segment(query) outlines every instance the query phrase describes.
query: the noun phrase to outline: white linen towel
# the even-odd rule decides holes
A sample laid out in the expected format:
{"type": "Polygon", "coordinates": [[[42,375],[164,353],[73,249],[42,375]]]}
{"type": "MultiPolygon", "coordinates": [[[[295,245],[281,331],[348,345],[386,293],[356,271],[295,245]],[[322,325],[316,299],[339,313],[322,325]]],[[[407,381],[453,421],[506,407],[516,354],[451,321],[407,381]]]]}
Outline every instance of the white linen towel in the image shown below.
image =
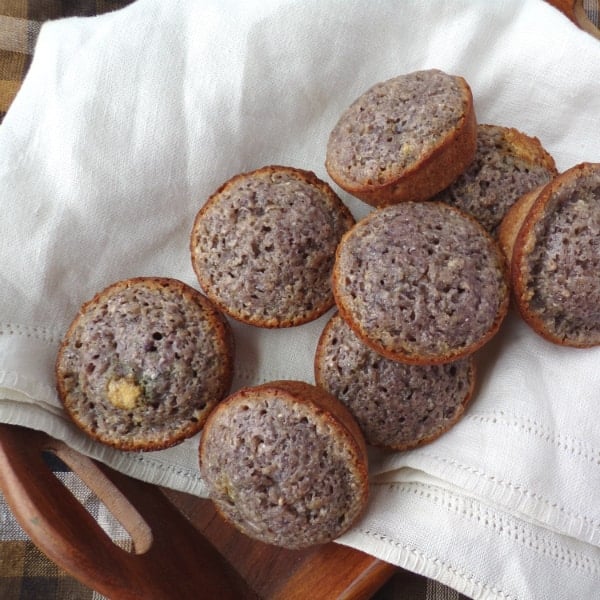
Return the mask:
{"type": "MultiPolygon", "coordinates": [[[[323,179],[326,139],[342,110],[372,84],[405,72],[433,67],[464,76],[472,87],[479,122],[513,126],[539,138],[562,170],[584,161],[600,161],[600,44],[541,0],[403,2],[346,0],[229,0],[139,0],[125,9],[99,17],[51,22],[42,28],[29,73],[0,130],[0,421],[38,428],[134,477],[204,496],[197,466],[197,437],[167,451],[131,455],[102,447],[81,435],[63,415],[54,390],[53,367],[58,342],[81,303],[117,279],[142,275],[173,276],[197,287],[188,255],[188,238],[194,215],[208,195],[233,174],[273,163],[312,169],[323,179]]],[[[462,422],[434,443],[406,453],[371,453],[372,499],[364,519],[340,541],[447,584],[474,598],[566,600],[600,598],[600,428],[598,424],[600,349],[580,350],[555,347],[535,335],[513,314],[496,337],[479,355],[480,387],[462,422]]],[[[311,324],[284,331],[260,330],[234,323],[238,366],[234,388],[275,378],[313,380],[312,359],[317,337],[328,315],[311,324]]],[[[369,211],[365,204],[340,193],[358,218],[369,211]]]]}

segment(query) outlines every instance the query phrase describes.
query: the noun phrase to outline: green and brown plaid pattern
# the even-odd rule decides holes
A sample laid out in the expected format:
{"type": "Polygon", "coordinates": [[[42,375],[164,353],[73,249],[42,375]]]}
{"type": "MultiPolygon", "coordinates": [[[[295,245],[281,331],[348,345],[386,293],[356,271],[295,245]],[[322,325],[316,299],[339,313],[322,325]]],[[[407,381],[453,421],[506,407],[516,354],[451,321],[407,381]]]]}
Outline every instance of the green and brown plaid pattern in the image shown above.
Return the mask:
{"type": "MultiPolygon", "coordinates": [[[[100,600],[104,597],[88,588],[70,576],[51,561],[31,542],[17,521],[12,515],[0,493],[0,599],[5,600],[100,600]]],[[[84,483],[60,461],[51,454],[46,454],[46,458],[49,466],[57,477],[92,515],[117,546],[129,551],[132,545],[130,536],[84,483]]]]}
{"type": "Polygon", "coordinates": [[[582,5],[585,13],[587,17],[595,27],[599,29],[600,34],[600,0],[582,0],[582,5]]]}
{"type": "Polygon", "coordinates": [[[92,16],[115,10],[133,2],[133,0],[0,0],[0,120],[3,118],[17,92],[30,64],[34,46],[42,23],[49,20],[72,16],[92,16]]]}

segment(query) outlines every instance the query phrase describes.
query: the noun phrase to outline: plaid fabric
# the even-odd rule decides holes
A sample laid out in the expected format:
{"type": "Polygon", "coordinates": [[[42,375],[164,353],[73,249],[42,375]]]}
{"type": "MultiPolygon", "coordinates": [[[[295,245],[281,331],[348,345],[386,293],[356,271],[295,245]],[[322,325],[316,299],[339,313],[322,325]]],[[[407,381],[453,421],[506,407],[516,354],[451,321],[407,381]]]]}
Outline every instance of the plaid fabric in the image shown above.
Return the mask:
{"type": "Polygon", "coordinates": [[[594,26],[599,29],[599,35],[600,33],[600,0],[582,0],[582,5],[585,13],[587,17],[594,26]]]}
{"type": "Polygon", "coordinates": [[[71,16],[92,16],[118,9],[132,2],[134,0],[0,0],[0,120],[3,118],[19,88],[29,66],[35,43],[42,23],[48,20],[71,16]]]}
{"type": "MultiPolygon", "coordinates": [[[[92,16],[121,8],[133,2],[132,0],[0,0],[0,122],[8,109],[28,69],[39,30],[44,21],[70,16],[92,16]]],[[[103,596],[87,588],[60,569],[36,548],[14,518],[0,493],[0,597],[4,600],[101,600],[103,596]]],[[[376,594],[375,600],[466,600],[466,597],[438,583],[405,571],[401,570],[376,594]]],[[[96,519],[117,545],[129,550],[131,541],[127,533],[79,478],[50,456],[52,470],[96,519]]],[[[600,0],[578,0],[589,19],[596,27],[600,26],[600,0]]]]}
{"type": "MultiPolygon", "coordinates": [[[[54,598],[63,600],[102,600],[103,596],[87,588],[58,567],[43,554],[37,548],[29,539],[8,508],[0,493],[0,597],[4,600],[49,600],[54,598]]],[[[96,520],[117,546],[129,551],[132,545],[130,536],[87,486],[59,460],[51,454],[46,454],[45,458],[58,479],[63,483],[96,520]]]]}

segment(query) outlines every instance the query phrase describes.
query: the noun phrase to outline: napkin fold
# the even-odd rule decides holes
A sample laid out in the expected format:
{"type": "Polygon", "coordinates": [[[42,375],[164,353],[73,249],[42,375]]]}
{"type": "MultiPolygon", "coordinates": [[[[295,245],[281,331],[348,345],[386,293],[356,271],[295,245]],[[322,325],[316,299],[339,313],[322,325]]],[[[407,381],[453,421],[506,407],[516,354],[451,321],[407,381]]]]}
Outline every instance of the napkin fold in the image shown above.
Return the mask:
{"type": "MultiPolygon", "coordinates": [[[[198,436],[166,451],[137,454],[118,452],[86,439],[64,415],[54,389],[53,365],[59,341],[80,305],[108,284],[126,277],[149,275],[175,277],[197,288],[188,253],[188,240],[194,216],[206,198],[230,176],[271,163],[308,168],[327,181],[324,160],[327,137],[344,107],[372,84],[405,72],[433,67],[464,76],[472,87],[479,122],[511,126],[538,137],[562,170],[583,161],[600,161],[597,135],[600,110],[600,45],[541,0],[406,2],[345,0],[177,1],[139,0],[122,10],[92,18],[73,18],[47,23],[41,30],[30,71],[0,130],[0,421],[41,429],[81,451],[137,478],[199,495],[207,494],[197,468],[198,436]]],[[[494,340],[478,353],[479,388],[465,416],[451,431],[427,446],[405,453],[371,452],[372,497],[366,516],[339,541],[439,581],[473,598],[540,599],[595,598],[600,588],[600,431],[597,422],[600,349],[578,350],[551,346],[511,314],[494,340]]],[[[261,330],[232,322],[238,351],[234,388],[283,377],[313,382],[312,361],[317,338],[329,314],[312,323],[287,330],[261,330]]],[[[371,209],[339,191],[358,219],[371,209]]]]}

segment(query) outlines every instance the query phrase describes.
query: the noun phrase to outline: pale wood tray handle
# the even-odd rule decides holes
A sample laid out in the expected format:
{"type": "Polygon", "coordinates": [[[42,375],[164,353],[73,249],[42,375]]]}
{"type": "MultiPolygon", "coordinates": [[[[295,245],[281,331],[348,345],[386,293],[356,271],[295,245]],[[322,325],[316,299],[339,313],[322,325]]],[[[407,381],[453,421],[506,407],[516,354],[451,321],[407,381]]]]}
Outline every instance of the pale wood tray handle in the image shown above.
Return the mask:
{"type": "Polygon", "coordinates": [[[169,600],[201,597],[227,599],[256,598],[243,580],[212,546],[166,498],[157,487],[133,480],[85,457],[42,433],[7,425],[0,425],[0,486],[13,513],[33,542],[52,560],[83,583],[112,599],[135,600],[169,600]],[[115,545],[90,514],[52,472],[43,459],[43,451],[55,452],[96,494],[132,537],[135,551],[129,552],[115,545]]]}

